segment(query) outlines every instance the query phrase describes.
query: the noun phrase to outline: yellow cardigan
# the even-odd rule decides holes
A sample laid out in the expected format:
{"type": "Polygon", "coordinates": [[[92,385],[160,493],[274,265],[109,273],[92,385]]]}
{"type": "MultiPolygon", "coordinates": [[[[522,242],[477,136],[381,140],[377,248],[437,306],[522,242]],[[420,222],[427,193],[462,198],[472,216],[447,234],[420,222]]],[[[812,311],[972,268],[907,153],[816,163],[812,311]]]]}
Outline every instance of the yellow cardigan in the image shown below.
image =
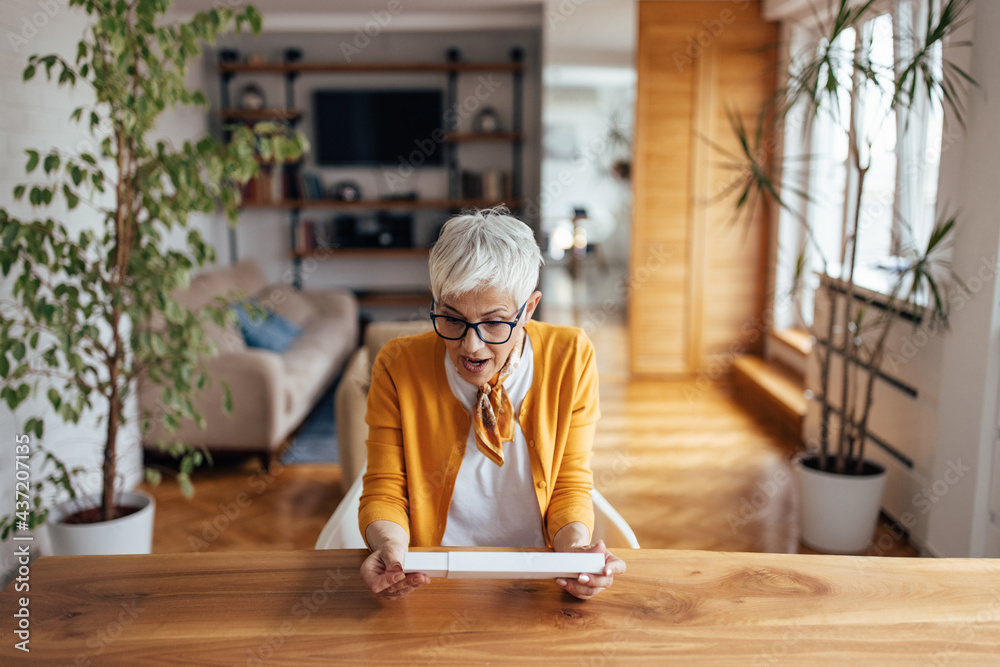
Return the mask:
{"type": "MultiPolygon", "coordinates": [[[[382,347],[373,364],[366,419],[369,426],[367,471],[364,477],[358,524],[363,535],[372,521],[391,520],[408,531],[410,546],[441,546],[458,470],[464,457],[471,416],[451,392],[446,375],[444,341],[433,332],[394,339],[382,347]]],[[[582,521],[593,533],[594,516],[590,493],[593,479],[590,464],[596,422],[599,418],[598,383],[593,347],[582,330],[532,321],[525,326],[534,350],[533,380],[521,407],[519,422],[530,450],[531,469],[545,536],[550,546],[554,535],[569,522],[582,521]]]]}

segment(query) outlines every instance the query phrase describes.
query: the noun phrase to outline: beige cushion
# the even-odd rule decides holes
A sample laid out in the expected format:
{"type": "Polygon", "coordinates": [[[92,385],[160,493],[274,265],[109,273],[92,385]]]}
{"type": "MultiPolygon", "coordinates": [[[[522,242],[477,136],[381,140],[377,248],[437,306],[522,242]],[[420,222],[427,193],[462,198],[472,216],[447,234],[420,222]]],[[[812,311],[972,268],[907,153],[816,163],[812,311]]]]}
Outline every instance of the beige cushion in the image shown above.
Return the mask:
{"type": "Polygon", "coordinates": [[[365,420],[367,395],[371,379],[371,365],[367,349],[363,346],[356,350],[348,362],[335,394],[335,409],[342,476],[342,488],[347,489],[361,472],[367,458],[366,441],[368,433],[368,427],[365,420]]]}
{"type": "Polygon", "coordinates": [[[225,328],[207,320],[202,322],[206,337],[216,345],[220,354],[225,353],[238,352],[246,350],[247,346],[237,324],[232,322],[225,328]]]}
{"type": "Polygon", "coordinates": [[[244,260],[235,265],[215,271],[214,275],[221,283],[221,289],[220,294],[226,296],[228,300],[232,300],[233,296],[238,294],[250,296],[258,293],[264,289],[268,283],[267,277],[257,262],[252,260],[244,260]]]}
{"type": "Polygon", "coordinates": [[[287,396],[289,410],[294,412],[303,411],[307,412],[348,358],[355,347],[356,331],[354,323],[331,317],[321,316],[312,322],[309,327],[281,357],[288,377],[292,379],[287,396]],[[341,364],[332,365],[325,361],[331,359],[341,359],[341,364]]]}
{"type": "Polygon", "coordinates": [[[192,310],[199,309],[212,301],[218,294],[221,283],[212,273],[196,275],[191,278],[188,289],[179,290],[173,295],[177,302],[182,306],[192,310]]]}
{"type": "Polygon", "coordinates": [[[402,322],[373,322],[366,327],[364,338],[364,343],[369,355],[369,360],[373,361],[382,347],[393,338],[418,334],[428,331],[433,327],[429,318],[402,322]]]}
{"type": "Polygon", "coordinates": [[[302,290],[299,294],[306,299],[320,312],[325,316],[341,318],[357,322],[359,314],[357,300],[351,292],[344,290],[330,289],[322,290],[302,290]]]}
{"type": "MultiPolygon", "coordinates": [[[[177,291],[174,296],[178,303],[182,306],[196,311],[209,305],[215,305],[217,296],[228,296],[225,292],[235,290],[234,286],[216,272],[199,274],[193,277],[187,289],[177,291]]],[[[207,338],[213,341],[221,353],[242,351],[247,348],[239,329],[238,324],[234,321],[224,328],[204,319],[203,324],[207,338]]]]}
{"type": "Polygon", "coordinates": [[[316,318],[320,311],[306,297],[289,285],[280,284],[266,287],[254,296],[261,304],[265,308],[272,311],[289,322],[303,329],[316,318]]]}
{"type": "Polygon", "coordinates": [[[227,301],[232,301],[242,296],[252,295],[261,291],[266,286],[266,277],[257,263],[251,260],[246,260],[234,266],[223,267],[208,271],[192,277],[189,288],[176,292],[175,297],[180,304],[191,309],[197,309],[210,303],[218,297],[222,297],[227,301]]]}

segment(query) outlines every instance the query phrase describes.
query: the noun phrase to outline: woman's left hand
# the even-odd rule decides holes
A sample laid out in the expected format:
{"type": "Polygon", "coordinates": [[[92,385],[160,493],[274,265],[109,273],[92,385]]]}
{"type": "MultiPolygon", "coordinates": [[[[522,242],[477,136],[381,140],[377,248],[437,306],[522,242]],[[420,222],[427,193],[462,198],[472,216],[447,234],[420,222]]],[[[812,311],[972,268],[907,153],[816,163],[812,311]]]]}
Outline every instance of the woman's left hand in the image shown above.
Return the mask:
{"type": "Polygon", "coordinates": [[[602,553],[605,557],[605,565],[600,575],[590,574],[581,574],[575,579],[557,578],[556,583],[574,597],[585,600],[612,586],[614,574],[620,574],[626,572],[626,565],[623,560],[608,551],[603,540],[599,540],[596,544],[583,547],[572,547],[556,550],[569,552],[602,553]]]}

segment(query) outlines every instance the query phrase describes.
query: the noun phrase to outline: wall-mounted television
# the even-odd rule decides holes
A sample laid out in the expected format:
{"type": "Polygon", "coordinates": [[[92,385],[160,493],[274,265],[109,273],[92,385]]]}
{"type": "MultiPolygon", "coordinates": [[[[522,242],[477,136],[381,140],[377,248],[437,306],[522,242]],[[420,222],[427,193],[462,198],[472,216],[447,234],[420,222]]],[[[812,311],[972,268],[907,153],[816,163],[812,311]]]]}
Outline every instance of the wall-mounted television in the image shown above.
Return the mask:
{"type": "Polygon", "coordinates": [[[443,149],[432,137],[439,137],[443,122],[443,96],[441,90],[423,89],[375,90],[371,89],[315,90],[313,97],[314,136],[315,140],[314,155],[317,164],[327,166],[374,166],[399,164],[401,156],[404,163],[409,162],[411,153],[416,150],[424,157],[420,165],[443,165],[443,149]]]}

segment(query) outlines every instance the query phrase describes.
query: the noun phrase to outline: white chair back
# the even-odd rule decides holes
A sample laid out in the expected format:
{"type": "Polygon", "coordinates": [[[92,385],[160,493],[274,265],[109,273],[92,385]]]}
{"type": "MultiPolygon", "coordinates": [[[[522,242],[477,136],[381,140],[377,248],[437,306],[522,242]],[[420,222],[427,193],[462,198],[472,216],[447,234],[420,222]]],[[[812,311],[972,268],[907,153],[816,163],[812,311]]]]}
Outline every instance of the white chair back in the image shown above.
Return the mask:
{"type": "MultiPolygon", "coordinates": [[[[316,543],[315,549],[344,549],[367,548],[358,525],[358,514],[363,483],[364,466],[333,514],[324,527],[316,543]]],[[[611,505],[599,491],[593,488],[591,492],[595,515],[595,526],[593,540],[603,539],[608,549],[640,548],[639,544],[634,532],[626,521],[611,505]]]]}

